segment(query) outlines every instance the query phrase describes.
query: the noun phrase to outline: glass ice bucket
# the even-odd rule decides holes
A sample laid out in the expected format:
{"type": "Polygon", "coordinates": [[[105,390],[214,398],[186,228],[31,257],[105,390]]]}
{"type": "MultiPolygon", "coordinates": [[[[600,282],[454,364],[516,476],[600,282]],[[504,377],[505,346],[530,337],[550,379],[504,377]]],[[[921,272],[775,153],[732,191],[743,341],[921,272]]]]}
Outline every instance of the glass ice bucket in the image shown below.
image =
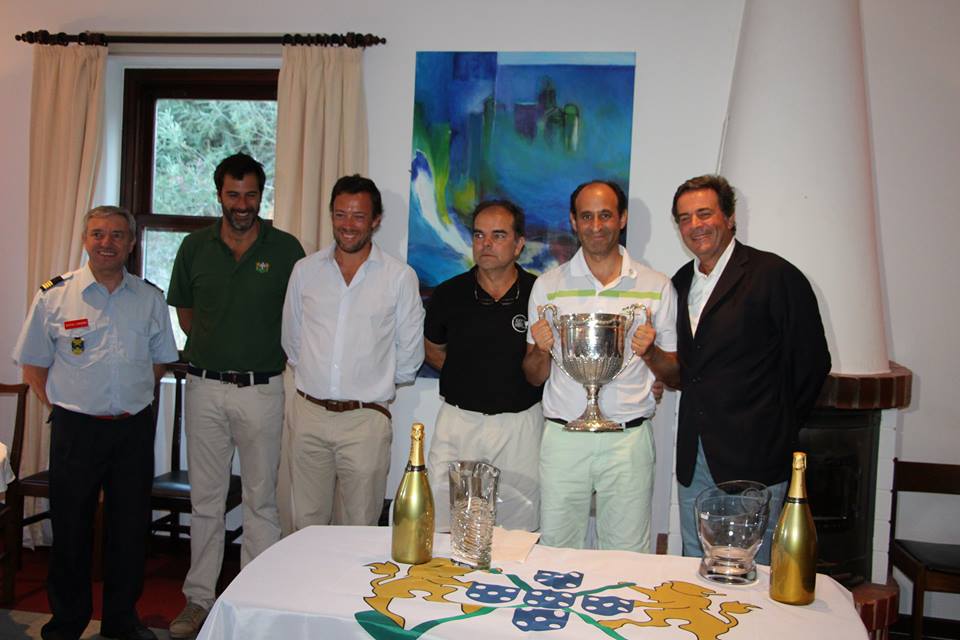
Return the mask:
{"type": "Polygon", "coordinates": [[[757,580],[755,558],[767,526],[769,515],[770,492],[765,485],[757,482],[737,480],[721,483],[700,493],[695,502],[698,532],[704,553],[699,569],[699,574],[709,580],[726,584],[751,584],[757,580]]]}

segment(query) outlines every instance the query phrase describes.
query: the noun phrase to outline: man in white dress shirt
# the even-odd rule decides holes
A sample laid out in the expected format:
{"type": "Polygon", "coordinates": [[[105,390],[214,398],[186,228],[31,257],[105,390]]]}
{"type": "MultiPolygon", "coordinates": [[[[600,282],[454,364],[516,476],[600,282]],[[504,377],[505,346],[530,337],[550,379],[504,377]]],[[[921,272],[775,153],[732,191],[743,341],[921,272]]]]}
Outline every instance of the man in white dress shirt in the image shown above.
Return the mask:
{"type": "Polygon", "coordinates": [[[332,524],[335,492],[340,500],[338,525],[376,525],[382,509],[390,460],[392,428],[388,405],[394,398],[396,385],[413,382],[424,357],[423,334],[424,313],[417,278],[411,267],[385,253],[371,240],[382,219],[381,194],[372,180],[355,175],[340,178],[333,188],[330,203],[335,244],[297,262],[291,276],[283,309],[282,345],[294,370],[297,392],[291,411],[291,480],[294,528],[298,529],[314,524],[332,524]]]}

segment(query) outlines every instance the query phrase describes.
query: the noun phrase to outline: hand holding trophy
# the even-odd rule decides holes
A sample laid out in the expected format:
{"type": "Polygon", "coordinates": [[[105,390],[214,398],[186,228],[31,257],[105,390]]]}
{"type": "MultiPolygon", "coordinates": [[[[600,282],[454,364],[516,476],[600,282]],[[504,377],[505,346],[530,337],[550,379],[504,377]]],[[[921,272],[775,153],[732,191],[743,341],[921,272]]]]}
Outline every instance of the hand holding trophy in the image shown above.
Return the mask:
{"type": "Polygon", "coordinates": [[[598,396],[601,387],[616,378],[630,363],[636,357],[632,352],[624,364],[625,337],[632,325],[638,311],[642,313],[642,322],[647,323],[648,308],[644,305],[634,304],[624,308],[620,314],[608,313],[586,313],[559,315],[556,305],[547,304],[540,311],[540,319],[546,319],[559,336],[559,342],[555,341],[553,347],[559,346],[559,357],[555,348],[550,350],[551,356],[564,373],[585,387],[587,394],[587,405],[580,417],[566,424],[565,431],[618,431],[623,429],[622,425],[605,417],[599,409],[598,396]]]}

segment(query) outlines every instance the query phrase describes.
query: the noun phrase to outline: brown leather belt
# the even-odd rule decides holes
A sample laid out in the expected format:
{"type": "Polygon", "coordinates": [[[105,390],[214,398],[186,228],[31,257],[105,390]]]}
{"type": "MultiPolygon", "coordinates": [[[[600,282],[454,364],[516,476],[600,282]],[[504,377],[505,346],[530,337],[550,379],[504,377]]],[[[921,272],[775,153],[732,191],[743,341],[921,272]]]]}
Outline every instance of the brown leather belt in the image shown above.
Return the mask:
{"type": "Polygon", "coordinates": [[[363,408],[374,410],[382,414],[391,421],[392,417],[388,409],[381,405],[376,403],[371,403],[352,400],[338,400],[320,399],[309,395],[298,389],[297,394],[312,403],[320,406],[332,412],[343,412],[355,410],[363,408]]]}

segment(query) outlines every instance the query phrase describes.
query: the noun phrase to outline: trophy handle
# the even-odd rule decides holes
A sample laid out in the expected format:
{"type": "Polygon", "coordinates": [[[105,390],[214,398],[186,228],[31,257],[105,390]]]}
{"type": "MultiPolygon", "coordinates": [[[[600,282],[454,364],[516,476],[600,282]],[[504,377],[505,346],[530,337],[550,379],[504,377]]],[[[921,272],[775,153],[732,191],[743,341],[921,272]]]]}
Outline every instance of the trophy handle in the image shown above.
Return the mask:
{"type": "Polygon", "coordinates": [[[539,308],[539,315],[540,319],[546,320],[551,328],[556,333],[554,345],[550,352],[551,357],[563,373],[569,377],[574,378],[566,370],[562,363],[562,358],[559,357],[556,350],[560,341],[559,336],[560,330],[556,323],[559,313],[555,304],[546,304],[539,308]],[[548,317],[548,312],[552,316],[548,317]]]}
{"type": "MultiPolygon", "coordinates": [[[[642,313],[642,318],[641,323],[646,323],[648,317],[649,311],[646,305],[635,303],[624,308],[620,313],[626,316],[627,320],[624,332],[625,337],[633,325],[638,311],[642,313]]],[[[630,353],[618,372],[611,378],[611,381],[615,379],[632,363],[636,356],[631,348],[630,353]]],[[[628,345],[624,345],[625,349],[628,345]]]]}

